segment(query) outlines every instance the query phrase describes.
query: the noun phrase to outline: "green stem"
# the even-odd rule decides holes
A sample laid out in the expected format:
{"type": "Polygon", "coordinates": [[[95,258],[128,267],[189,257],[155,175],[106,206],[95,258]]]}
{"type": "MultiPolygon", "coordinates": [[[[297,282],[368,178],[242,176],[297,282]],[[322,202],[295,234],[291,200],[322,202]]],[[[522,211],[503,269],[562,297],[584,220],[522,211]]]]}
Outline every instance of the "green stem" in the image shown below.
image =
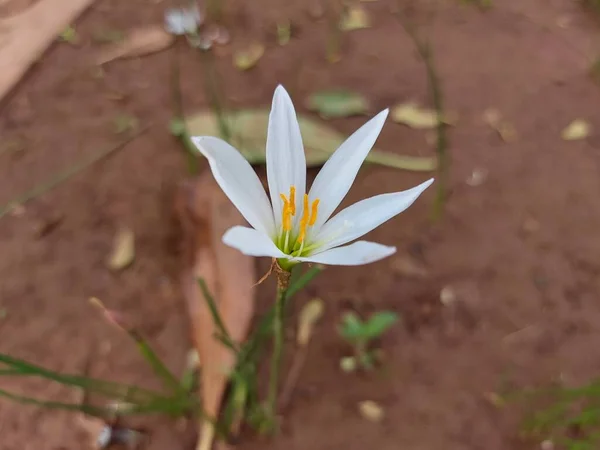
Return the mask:
{"type": "Polygon", "coordinates": [[[291,273],[277,266],[278,283],[277,290],[277,294],[275,304],[275,311],[273,321],[273,352],[271,360],[271,365],[268,396],[268,402],[269,412],[274,420],[275,419],[277,402],[278,386],[279,373],[281,362],[283,349],[284,329],[283,323],[284,319],[284,304],[289,286],[291,273]]]}

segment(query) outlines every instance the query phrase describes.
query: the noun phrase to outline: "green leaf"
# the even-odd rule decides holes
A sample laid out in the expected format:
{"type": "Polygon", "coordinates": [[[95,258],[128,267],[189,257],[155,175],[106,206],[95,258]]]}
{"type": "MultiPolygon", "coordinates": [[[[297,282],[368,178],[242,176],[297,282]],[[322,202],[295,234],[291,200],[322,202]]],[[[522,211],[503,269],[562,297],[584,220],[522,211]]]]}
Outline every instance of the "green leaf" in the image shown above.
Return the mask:
{"type": "Polygon", "coordinates": [[[365,324],[362,323],[360,319],[354,312],[349,312],[344,314],[342,318],[342,322],[339,329],[340,334],[346,339],[350,341],[354,341],[359,340],[364,338],[364,330],[365,324]]]}
{"type": "MultiPolygon", "coordinates": [[[[231,130],[230,144],[237,148],[246,158],[249,162],[256,165],[265,163],[266,135],[269,116],[269,111],[264,109],[253,109],[223,113],[224,119],[228,124],[231,130]]],[[[314,167],[323,165],[329,157],[345,140],[346,136],[320,121],[315,120],[299,114],[298,118],[305,146],[307,166],[314,167]]],[[[366,158],[367,162],[404,170],[429,172],[435,170],[438,165],[435,157],[422,157],[402,156],[391,153],[373,149],[366,158]]],[[[211,111],[202,111],[185,118],[186,125],[190,136],[220,136],[220,129],[216,115],[211,111]]]]}
{"type": "Polygon", "coordinates": [[[321,117],[325,119],[347,117],[364,114],[368,111],[369,105],[367,99],[360,94],[347,90],[330,90],[313,93],[307,100],[306,105],[309,110],[318,112],[321,117]]]}
{"type": "Polygon", "coordinates": [[[379,337],[400,319],[396,313],[387,311],[381,311],[373,314],[365,324],[363,328],[363,336],[367,339],[373,339],[379,337]]]}

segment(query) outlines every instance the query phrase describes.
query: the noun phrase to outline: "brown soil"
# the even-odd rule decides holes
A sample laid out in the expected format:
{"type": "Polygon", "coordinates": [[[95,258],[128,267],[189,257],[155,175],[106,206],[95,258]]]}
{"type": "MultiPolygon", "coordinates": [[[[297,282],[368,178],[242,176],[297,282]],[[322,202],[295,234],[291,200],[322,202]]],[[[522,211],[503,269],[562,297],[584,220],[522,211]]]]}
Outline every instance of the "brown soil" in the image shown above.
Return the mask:
{"type": "MultiPolygon", "coordinates": [[[[518,441],[519,407],[494,408],[488,393],[563,379],[571,385],[599,374],[600,362],[592,356],[600,344],[599,288],[600,158],[598,136],[568,143],[560,139],[561,130],[575,118],[584,118],[600,129],[600,88],[589,79],[588,69],[598,25],[576,2],[565,0],[497,0],[493,9],[485,13],[451,0],[417,5],[412,17],[432,39],[448,108],[460,114],[458,125],[451,129],[451,195],[444,220],[433,226],[428,222],[432,190],[406,213],[372,233],[372,240],[400,246],[396,257],[362,268],[331,268],[297,299],[297,306],[315,294],[327,301],[326,315],[318,330],[280,436],[266,441],[246,432],[239,449],[335,449],[488,450],[533,448],[518,441]],[[364,314],[380,308],[400,312],[404,323],[384,338],[385,370],[372,375],[342,375],[337,360],[349,351],[336,334],[335,323],[348,306],[364,314]],[[506,144],[482,119],[483,110],[494,106],[517,128],[518,140],[506,144]],[[357,412],[357,402],[368,399],[382,403],[387,416],[380,425],[364,421],[357,412]],[[408,276],[400,263],[409,256],[424,264],[428,273],[421,278],[408,276]],[[474,171],[488,173],[480,186],[466,183],[474,171]],[[439,302],[441,288],[455,295],[449,304],[439,302]]],[[[177,229],[171,211],[176,184],[186,177],[185,158],[166,127],[171,115],[170,66],[175,49],[136,60],[108,64],[102,79],[76,69],[95,48],[90,38],[96,30],[161,22],[166,2],[102,0],[76,24],[80,44],[55,44],[1,110],[2,143],[21,141],[22,150],[0,152],[0,205],[70,165],[118,141],[113,122],[117,113],[131,113],[151,129],[119,152],[0,220],[0,306],[7,314],[0,322],[0,350],[57,369],[102,377],[147,385],[157,384],[126,338],[107,325],[86,301],[91,295],[134,317],[174,370],[181,370],[188,345],[187,319],[178,285],[177,229]],[[115,276],[105,268],[115,231],[124,223],[136,231],[136,264],[115,276]]],[[[342,61],[332,66],[324,62],[326,22],[311,20],[306,2],[264,2],[230,2],[240,7],[227,15],[234,48],[253,38],[268,41],[268,50],[256,68],[245,74],[233,69],[228,48],[218,57],[223,86],[232,106],[267,106],[277,82],[287,86],[300,109],[306,95],[320,88],[343,87],[360,91],[373,101],[374,111],[410,99],[427,101],[427,81],[413,46],[390,11],[394,1],[364,3],[373,16],[373,28],[347,34],[342,61]],[[285,48],[273,43],[274,22],[287,16],[297,25],[297,37],[285,48]]],[[[81,449],[88,437],[80,420],[71,414],[45,411],[0,401],[0,448],[4,450],[47,449],[81,449]]],[[[364,168],[350,196],[351,200],[415,185],[424,176],[373,167],[364,168]]],[[[423,132],[388,123],[379,141],[380,147],[406,154],[430,154],[423,132]]],[[[183,97],[189,111],[206,105],[199,57],[182,46],[183,97]]],[[[189,449],[194,434],[166,421],[145,422],[152,432],[151,448],[189,449]]],[[[41,382],[3,381],[3,388],[65,400],[77,397],[41,382]]],[[[348,133],[364,121],[359,118],[332,122],[336,128],[348,133]]],[[[261,305],[270,302],[269,286],[259,288],[261,305]]]]}

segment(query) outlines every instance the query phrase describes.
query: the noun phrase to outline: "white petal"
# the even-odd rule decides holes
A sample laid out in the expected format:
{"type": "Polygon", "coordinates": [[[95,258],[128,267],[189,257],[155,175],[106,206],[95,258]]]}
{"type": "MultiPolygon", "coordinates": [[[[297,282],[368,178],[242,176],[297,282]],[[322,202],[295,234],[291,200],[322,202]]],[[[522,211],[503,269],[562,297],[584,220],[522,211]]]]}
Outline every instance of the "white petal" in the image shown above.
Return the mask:
{"type": "Polygon", "coordinates": [[[396,248],[392,246],[386,246],[381,244],[365,241],[358,241],[352,244],[327,250],[323,252],[310,257],[294,258],[300,261],[306,262],[310,262],[328,265],[334,265],[351,266],[368,264],[390,256],[396,252],[396,248]]]}
{"type": "MultiPolygon", "coordinates": [[[[299,126],[293,104],[288,94],[282,86],[278,86],[274,95],[269,120],[266,149],[266,160],[268,183],[277,229],[281,227],[282,215],[281,217],[282,205],[280,194],[288,196],[290,192],[290,186],[294,186],[296,190],[296,204],[301,206],[306,187],[306,163],[303,145],[299,126]]],[[[294,223],[297,223],[302,211],[300,207],[300,213],[294,217],[294,223]]]]}
{"type": "Polygon", "coordinates": [[[353,204],[336,215],[324,225],[314,239],[315,242],[322,242],[323,248],[333,248],[354,240],[362,236],[393,217],[407,209],[434,180],[431,179],[419,185],[406,191],[384,194],[372,197],[353,204]]]}
{"type": "Polygon", "coordinates": [[[235,226],[226,231],[222,239],[225,244],[238,250],[245,255],[254,256],[263,256],[279,258],[290,258],[279,250],[268,236],[254,229],[241,226],[235,226]]]}
{"type": "Polygon", "coordinates": [[[274,236],[275,228],[272,209],[265,191],[258,177],[247,160],[233,147],[221,139],[213,137],[191,137],[192,141],[200,151],[208,160],[214,177],[220,187],[252,227],[261,232],[270,236],[274,236]]]}
{"type": "Polygon", "coordinates": [[[313,182],[309,195],[311,201],[320,198],[318,218],[312,230],[318,230],[334,212],[348,192],[360,168],[379,135],[388,114],[387,108],[370,120],[349,137],[336,151],[324,165],[313,182]]]}

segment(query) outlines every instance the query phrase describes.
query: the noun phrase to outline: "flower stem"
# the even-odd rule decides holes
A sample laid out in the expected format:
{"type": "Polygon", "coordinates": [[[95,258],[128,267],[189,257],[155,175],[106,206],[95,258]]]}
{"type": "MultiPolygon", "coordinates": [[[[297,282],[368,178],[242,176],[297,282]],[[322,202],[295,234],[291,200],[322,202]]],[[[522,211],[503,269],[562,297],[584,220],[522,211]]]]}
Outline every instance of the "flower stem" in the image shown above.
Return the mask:
{"type": "Polygon", "coordinates": [[[277,287],[277,293],[275,307],[275,312],[273,322],[273,351],[271,361],[271,365],[268,395],[268,406],[270,415],[274,421],[276,414],[278,387],[279,371],[281,363],[283,347],[284,329],[283,323],[284,319],[284,305],[290,282],[291,272],[283,269],[277,263],[276,268],[278,280],[277,287]]]}

